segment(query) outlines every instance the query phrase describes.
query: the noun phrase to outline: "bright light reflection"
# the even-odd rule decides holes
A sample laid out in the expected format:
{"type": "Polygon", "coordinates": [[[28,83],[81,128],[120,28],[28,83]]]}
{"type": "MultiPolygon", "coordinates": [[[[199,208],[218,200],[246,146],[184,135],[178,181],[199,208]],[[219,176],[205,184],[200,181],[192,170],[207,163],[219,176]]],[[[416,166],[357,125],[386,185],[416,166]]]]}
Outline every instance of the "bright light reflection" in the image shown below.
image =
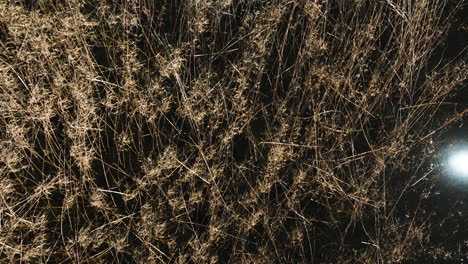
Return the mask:
{"type": "Polygon", "coordinates": [[[468,151],[462,151],[451,154],[448,161],[448,164],[450,168],[456,175],[456,176],[468,178],[468,151]]]}

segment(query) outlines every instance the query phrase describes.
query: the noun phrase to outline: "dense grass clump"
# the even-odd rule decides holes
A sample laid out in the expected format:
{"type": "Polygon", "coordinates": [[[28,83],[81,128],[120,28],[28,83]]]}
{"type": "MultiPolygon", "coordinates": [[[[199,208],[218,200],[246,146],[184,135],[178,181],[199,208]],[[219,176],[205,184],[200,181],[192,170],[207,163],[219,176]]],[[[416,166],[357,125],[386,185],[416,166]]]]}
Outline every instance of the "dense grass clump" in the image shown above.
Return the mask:
{"type": "Polygon", "coordinates": [[[438,165],[439,154],[449,143],[466,140],[468,116],[466,17],[463,1],[432,0],[338,0],[330,1],[294,0],[214,0],[114,1],[84,0],[62,1],[0,0],[0,263],[445,263],[454,263],[468,256],[467,227],[468,192],[462,188],[454,191],[438,165]]]}

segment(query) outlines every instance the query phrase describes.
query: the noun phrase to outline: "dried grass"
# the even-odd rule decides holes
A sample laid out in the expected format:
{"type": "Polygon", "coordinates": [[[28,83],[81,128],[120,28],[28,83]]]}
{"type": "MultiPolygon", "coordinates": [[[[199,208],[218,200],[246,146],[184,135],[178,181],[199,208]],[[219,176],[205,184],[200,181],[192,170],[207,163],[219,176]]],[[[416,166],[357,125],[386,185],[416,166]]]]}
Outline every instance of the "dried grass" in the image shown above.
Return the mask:
{"type": "Polygon", "coordinates": [[[454,31],[463,1],[417,1],[397,0],[375,1],[256,1],[117,1],[111,5],[95,0],[55,1],[1,1],[0,13],[0,263],[415,263],[417,257],[438,261],[463,257],[460,248],[433,239],[434,221],[425,203],[437,194],[422,194],[436,177],[435,172],[419,183],[426,163],[436,158],[437,146],[431,143],[448,129],[448,125],[464,118],[459,106],[455,112],[445,110],[452,97],[466,89],[466,48],[453,56],[441,56],[448,33],[454,31]]]}

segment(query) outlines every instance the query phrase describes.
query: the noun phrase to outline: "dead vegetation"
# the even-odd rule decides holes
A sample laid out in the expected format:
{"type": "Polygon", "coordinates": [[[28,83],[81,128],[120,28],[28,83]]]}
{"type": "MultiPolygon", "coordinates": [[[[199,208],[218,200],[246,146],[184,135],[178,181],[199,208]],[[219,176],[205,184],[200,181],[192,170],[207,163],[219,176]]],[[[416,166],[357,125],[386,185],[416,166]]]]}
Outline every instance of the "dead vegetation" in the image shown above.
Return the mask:
{"type": "Polygon", "coordinates": [[[428,165],[436,160],[446,129],[463,118],[466,95],[466,43],[446,43],[451,31],[466,32],[466,21],[460,20],[463,1],[360,0],[312,1],[234,1],[104,1],[86,0],[64,1],[0,1],[0,263],[406,263],[455,261],[465,257],[467,221],[455,212],[467,209],[465,193],[458,200],[436,193],[439,171],[428,165]]]}

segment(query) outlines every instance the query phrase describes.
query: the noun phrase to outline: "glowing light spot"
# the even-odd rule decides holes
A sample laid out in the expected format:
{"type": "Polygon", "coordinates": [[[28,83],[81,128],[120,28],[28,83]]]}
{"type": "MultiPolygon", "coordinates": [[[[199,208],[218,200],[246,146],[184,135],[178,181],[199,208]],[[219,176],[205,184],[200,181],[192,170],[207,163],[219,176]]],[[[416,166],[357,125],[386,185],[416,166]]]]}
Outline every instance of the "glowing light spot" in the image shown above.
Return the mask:
{"type": "Polygon", "coordinates": [[[457,176],[466,177],[468,178],[468,151],[460,151],[462,152],[458,152],[454,153],[449,157],[448,164],[450,168],[457,176]]]}

